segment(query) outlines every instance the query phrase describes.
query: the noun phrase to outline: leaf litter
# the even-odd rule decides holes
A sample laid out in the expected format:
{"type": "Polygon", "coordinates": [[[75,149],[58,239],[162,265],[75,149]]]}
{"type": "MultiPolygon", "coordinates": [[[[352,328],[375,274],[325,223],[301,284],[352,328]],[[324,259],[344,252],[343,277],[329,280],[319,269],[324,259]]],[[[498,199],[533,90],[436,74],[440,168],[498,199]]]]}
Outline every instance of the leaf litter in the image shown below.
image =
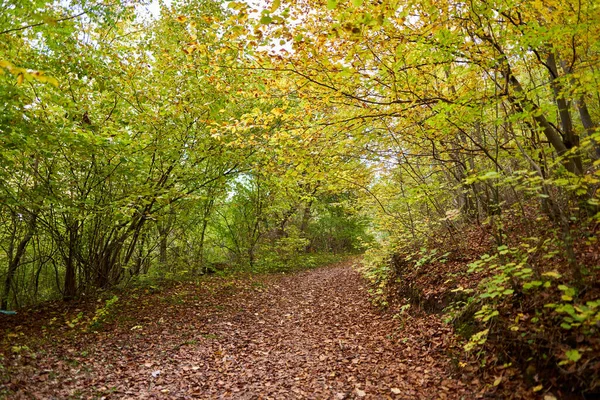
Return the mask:
{"type": "Polygon", "coordinates": [[[12,398],[66,398],[291,399],[404,399],[408,398],[435,399],[480,398],[485,391],[482,384],[456,366],[450,355],[452,349],[458,346],[451,328],[441,322],[438,316],[423,313],[399,323],[391,311],[382,311],[370,303],[365,282],[349,261],[333,266],[291,274],[209,279],[197,284],[181,284],[160,292],[124,297],[115,322],[99,332],[92,333],[60,325],[48,329],[53,313],[23,313],[18,326],[9,324],[1,329],[0,394],[12,398]],[[10,351],[16,340],[26,350],[10,351]]]}

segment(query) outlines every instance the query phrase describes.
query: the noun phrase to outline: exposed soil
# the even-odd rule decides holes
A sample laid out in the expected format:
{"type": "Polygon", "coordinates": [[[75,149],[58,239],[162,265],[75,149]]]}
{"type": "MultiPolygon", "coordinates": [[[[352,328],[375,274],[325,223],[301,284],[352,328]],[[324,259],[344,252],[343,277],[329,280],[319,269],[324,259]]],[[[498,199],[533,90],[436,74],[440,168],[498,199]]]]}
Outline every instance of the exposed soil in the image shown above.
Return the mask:
{"type": "Polygon", "coordinates": [[[440,322],[437,316],[424,314],[419,317],[394,318],[393,313],[380,311],[370,303],[364,281],[348,261],[334,266],[287,275],[238,278],[233,280],[215,278],[196,284],[182,284],[158,293],[140,292],[120,297],[115,321],[96,334],[87,332],[76,322],[74,328],[64,324],[80,312],[93,315],[85,306],[52,316],[48,311],[21,313],[11,318],[20,318],[18,327],[13,320],[0,319],[4,370],[0,374],[0,392],[11,398],[141,398],[329,399],[374,398],[380,399],[475,398],[482,396],[482,385],[451,362],[452,349],[456,346],[451,328],[440,322]]]}

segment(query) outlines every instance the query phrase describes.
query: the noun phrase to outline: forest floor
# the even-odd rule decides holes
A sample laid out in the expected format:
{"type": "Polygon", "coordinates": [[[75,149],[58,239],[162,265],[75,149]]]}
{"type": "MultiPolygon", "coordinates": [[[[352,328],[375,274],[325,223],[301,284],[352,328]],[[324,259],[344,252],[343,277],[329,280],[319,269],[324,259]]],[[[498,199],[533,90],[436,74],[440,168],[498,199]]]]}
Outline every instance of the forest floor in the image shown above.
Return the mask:
{"type": "Polygon", "coordinates": [[[112,315],[98,332],[87,332],[84,321],[105,303],[71,305],[66,309],[51,305],[0,319],[0,398],[119,398],[350,399],[359,398],[372,399],[479,398],[490,389],[451,358],[458,345],[451,328],[441,322],[437,316],[424,314],[404,320],[392,312],[380,310],[370,303],[365,282],[352,265],[357,260],[349,260],[332,266],[290,274],[267,275],[226,278],[214,277],[195,283],[182,283],[157,291],[142,289],[122,295],[109,311],[112,315]]]}

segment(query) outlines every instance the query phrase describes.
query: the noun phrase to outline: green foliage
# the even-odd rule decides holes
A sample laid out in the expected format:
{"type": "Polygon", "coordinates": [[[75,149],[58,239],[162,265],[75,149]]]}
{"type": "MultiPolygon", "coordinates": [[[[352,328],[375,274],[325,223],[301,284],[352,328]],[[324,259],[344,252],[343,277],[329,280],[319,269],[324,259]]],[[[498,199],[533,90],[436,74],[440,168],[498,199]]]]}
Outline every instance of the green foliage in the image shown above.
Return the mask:
{"type": "Polygon", "coordinates": [[[538,290],[553,291],[563,303],[545,303],[541,311],[545,312],[549,309],[562,316],[561,327],[565,329],[580,328],[585,335],[593,334],[593,328],[600,319],[599,301],[589,301],[584,304],[576,303],[577,292],[575,288],[559,283],[562,275],[555,271],[539,272],[535,273],[530,266],[530,259],[536,250],[526,245],[527,252],[520,248],[510,248],[506,246],[499,246],[497,254],[491,256],[485,255],[478,260],[470,264],[469,272],[484,272],[490,276],[482,281],[478,296],[483,307],[475,314],[475,318],[483,322],[487,322],[491,319],[499,315],[498,308],[517,292],[524,296],[536,296],[538,290]]]}
{"type": "Polygon", "coordinates": [[[428,264],[436,262],[444,263],[446,261],[446,257],[451,253],[447,252],[442,255],[438,255],[438,249],[432,249],[430,250],[425,247],[421,247],[417,252],[410,253],[404,257],[404,261],[414,266],[414,268],[419,268],[428,264]]]}
{"type": "Polygon", "coordinates": [[[84,314],[82,313],[84,312],[79,312],[72,320],[68,321],[67,322],[67,326],[71,327],[69,328],[74,328],[83,321],[84,314]]]}
{"type": "Polygon", "coordinates": [[[494,275],[482,282],[483,289],[479,296],[483,301],[488,301],[494,304],[502,302],[504,297],[513,295],[519,284],[523,285],[528,284],[530,279],[533,275],[533,270],[529,267],[527,254],[522,252],[521,248],[509,248],[506,246],[502,246],[498,247],[498,253],[491,256],[487,255],[483,255],[480,259],[470,264],[469,272],[480,272],[484,270],[494,275]]]}
{"type": "Polygon", "coordinates": [[[106,324],[108,324],[112,322],[116,316],[117,303],[119,299],[118,296],[114,295],[110,299],[106,300],[103,306],[97,308],[93,316],[89,322],[87,329],[88,332],[96,332],[102,330],[106,324]]]}
{"type": "Polygon", "coordinates": [[[398,312],[394,314],[393,319],[394,319],[398,321],[400,325],[400,329],[402,329],[410,318],[410,314],[409,314],[411,306],[410,304],[405,304],[400,307],[398,312]]]}
{"type": "Polygon", "coordinates": [[[488,334],[489,334],[489,328],[484,330],[476,333],[471,336],[468,342],[469,343],[466,343],[464,347],[466,351],[471,351],[476,348],[480,347],[484,344],[486,343],[488,334]]]}
{"type": "Polygon", "coordinates": [[[391,256],[388,246],[384,244],[377,247],[372,247],[367,250],[364,255],[361,270],[366,279],[370,282],[369,292],[372,302],[378,306],[385,307],[388,305],[388,300],[386,290],[392,276],[392,270],[390,266],[391,256]]]}
{"type": "MultiPolygon", "coordinates": [[[[25,1],[21,7],[8,7],[0,20],[0,101],[5,109],[0,118],[0,220],[4,229],[0,229],[0,275],[3,279],[1,306],[14,308],[61,296],[69,300],[92,287],[108,288],[124,284],[188,278],[208,272],[216,262],[243,269],[267,269],[266,265],[277,265],[276,269],[296,268],[304,259],[301,253],[330,251],[343,253],[360,249],[366,219],[348,218],[335,197],[349,188],[324,184],[327,170],[365,170],[364,166],[353,161],[331,165],[316,158],[288,123],[288,112],[301,112],[298,100],[281,93],[276,78],[268,72],[246,68],[252,55],[225,38],[240,30],[229,25],[229,15],[218,2],[179,2],[163,9],[159,16],[148,16],[135,4],[69,1],[51,6],[45,1],[25,1]]],[[[269,19],[280,24],[285,13],[274,4],[269,19]]],[[[244,4],[233,4],[236,10],[244,9],[244,4]]]]}
{"type": "Polygon", "coordinates": [[[581,359],[581,355],[577,349],[573,349],[566,351],[565,355],[568,361],[575,363],[581,359]]]}
{"type": "Polygon", "coordinates": [[[596,335],[598,330],[598,325],[600,321],[600,300],[592,301],[588,301],[584,303],[573,302],[571,295],[575,295],[575,290],[567,287],[563,285],[559,285],[559,289],[570,294],[568,295],[562,295],[561,298],[565,303],[548,303],[543,306],[549,308],[562,317],[561,328],[569,330],[576,329],[586,335],[596,335]]]}

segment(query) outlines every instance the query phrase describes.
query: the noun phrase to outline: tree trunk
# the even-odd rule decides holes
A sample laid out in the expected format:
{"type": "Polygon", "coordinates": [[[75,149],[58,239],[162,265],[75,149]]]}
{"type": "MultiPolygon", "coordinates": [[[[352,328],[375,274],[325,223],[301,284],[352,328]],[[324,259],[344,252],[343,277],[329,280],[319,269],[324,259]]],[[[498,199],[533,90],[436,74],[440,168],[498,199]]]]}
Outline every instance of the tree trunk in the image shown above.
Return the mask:
{"type": "MultiPolygon", "coordinates": [[[[558,80],[559,74],[554,53],[550,52],[547,57],[547,65],[550,71],[551,84],[559,113],[563,137],[563,142],[568,150],[579,146],[579,136],[575,134],[571,117],[569,110],[569,104],[562,93],[562,85],[558,80]]],[[[573,163],[579,174],[583,173],[583,168],[581,158],[577,153],[570,161],[573,163]]]]}
{"type": "MultiPolygon", "coordinates": [[[[557,129],[544,117],[543,112],[537,104],[528,98],[526,93],[521,84],[513,72],[508,58],[499,44],[490,35],[482,34],[479,38],[491,44],[498,52],[503,63],[501,73],[515,93],[515,95],[509,95],[508,99],[519,112],[523,112],[527,109],[531,114],[533,119],[542,130],[548,140],[559,156],[563,156],[569,149],[557,129]]],[[[581,175],[584,171],[580,167],[581,159],[578,163],[576,156],[575,160],[565,160],[564,164],[568,171],[577,175],[581,175]]],[[[500,82],[496,81],[498,88],[503,86],[500,82]]],[[[573,143],[569,143],[572,148],[573,143]]]]}
{"type": "Polygon", "coordinates": [[[66,261],[66,266],[64,282],[64,287],[63,300],[72,300],[76,295],[76,268],[75,261],[76,245],[78,237],[78,223],[74,221],[69,228],[69,236],[68,253],[66,261]]]}
{"type": "MultiPolygon", "coordinates": [[[[578,110],[582,124],[586,130],[587,133],[590,137],[595,131],[596,125],[593,121],[586,104],[582,95],[576,102],[576,106],[578,110]]],[[[598,160],[600,157],[600,144],[597,140],[593,140],[595,155],[598,160]]]]}
{"type": "Polygon", "coordinates": [[[168,236],[166,230],[160,230],[159,233],[160,237],[159,248],[159,261],[161,265],[166,266],[167,262],[167,254],[168,240],[168,236]]]}
{"type": "Polygon", "coordinates": [[[37,222],[37,214],[32,214],[27,229],[26,235],[22,238],[17,247],[14,256],[9,261],[8,269],[4,284],[4,289],[0,305],[0,309],[5,309],[8,307],[9,297],[13,279],[24,255],[28,244],[34,234],[37,222]]]}

